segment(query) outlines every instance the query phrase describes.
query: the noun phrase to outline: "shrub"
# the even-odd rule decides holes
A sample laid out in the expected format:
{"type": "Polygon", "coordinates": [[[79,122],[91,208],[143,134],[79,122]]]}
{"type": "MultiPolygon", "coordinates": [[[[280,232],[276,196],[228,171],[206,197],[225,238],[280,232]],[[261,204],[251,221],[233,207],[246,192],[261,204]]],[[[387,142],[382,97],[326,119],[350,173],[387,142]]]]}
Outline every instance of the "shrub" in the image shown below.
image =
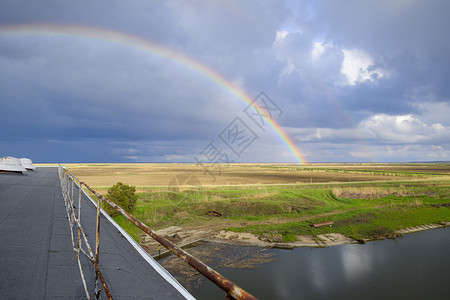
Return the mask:
{"type": "MultiPolygon", "coordinates": [[[[132,186],[119,182],[110,188],[109,187],[106,197],[115,203],[126,211],[131,213],[135,208],[138,197],[136,193],[136,187],[132,186]]],[[[105,203],[104,208],[107,213],[111,216],[116,216],[120,214],[115,210],[109,204],[105,203]]]]}

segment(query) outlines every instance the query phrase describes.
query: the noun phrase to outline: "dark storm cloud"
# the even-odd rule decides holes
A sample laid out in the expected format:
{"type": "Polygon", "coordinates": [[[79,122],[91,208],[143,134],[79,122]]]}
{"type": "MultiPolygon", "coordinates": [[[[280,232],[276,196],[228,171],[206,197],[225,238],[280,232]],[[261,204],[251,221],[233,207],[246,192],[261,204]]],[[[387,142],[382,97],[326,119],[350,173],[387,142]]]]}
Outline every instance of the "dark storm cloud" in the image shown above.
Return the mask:
{"type": "Polygon", "coordinates": [[[448,86],[450,59],[448,55],[450,48],[450,36],[444,32],[449,25],[448,13],[450,9],[449,1],[370,1],[366,2],[354,1],[348,2],[344,5],[338,1],[332,1],[319,7],[316,22],[326,28],[326,37],[330,42],[345,48],[356,48],[365,50],[376,60],[393,70],[392,80],[400,84],[398,93],[405,92],[407,88],[422,88],[431,90],[440,101],[449,101],[450,97],[448,86]]]}
{"type": "Polygon", "coordinates": [[[74,24],[82,24],[86,26],[95,26],[133,33],[156,41],[175,45],[186,40],[177,21],[177,17],[174,10],[170,6],[169,1],[139,1],[135,0],[127,1],[116,0],[110,1],[69,1],[47,0],[39,1],[19,0],[17,1],[3,1],[0,4],[0,24],[29,23],[51,23],[74,24]]]}
{"type": "MultiPolygon", "coordinates": [[[[419,156],[445,159],[450,157],[448,138],[450,105],[450,36],[444,32],[450,26],[448,1],[309,1],[136,1],[18,1],[0,2],[0,25],[44,23],[92,26],[123,32],[148,39],[185,54],[210,67],[253,97],[263,90],[272,97],[284,112],[279,120],[308,159],[316,161],[389,160],[403,159],[420,160],[419,156]]],[[[189,161],[223,130],[228,123],[241,113],[246,104],[219,84],[190,68],[131,46],[81,37],[32,35],[12,36],[0,35],[0,103],[4,112],[0,123],[7,131],[0,142],[1,155],[23,152],[23,147],[34,149],[38,160],[78,161],[189,161]]],[[[258,143],[243,159],[270,161],[294,160],[278,137],[259,132],[258,143]]]]}
{"type": "Polygon", "coordinates": [[[436,47],[440,48],[447,47],[450,39],[443,31],[448,24],[448,2],[444,0],[423,1],[417,0],[392,2],[387,0],[377,1],[359,1],[355,0],[344,3],[339,1],[326,1],[318,4],[315,23],[320,24],[325,31],[330,41],[342,45],[351,46],[359,48],[372,49],[377,52],[384,51],[389,54],[402,51],[409,52],[419,52],[436,47]]]}
{"type": "MultiPolygon", "coordinates": [[[[14,128],[6,135],[28,137],[49,137],[70,139],[84,136],[126,139],[175,139],[181,136],[185,138],[205,134],[205,130],[196,123],[210,123],[209,130],[221,119],[216,116],[206,113],[211,111],[211,103],[215,100],[212,95],[216,94],[217,87],[207,87],[208,82],[206,78],[192,78],[192,71],[186,70],[168,61],[160,62],[150,55],[122,46],[113,51],[115,46],[74,38],[50,39],[41,38],[38,42],[28,41],[25,47],[36,49],[32,55],[15,58],[4,59],[1,63],[3,71],[1,85],[5,102],[4,109],[12,113],[2,120],[14,128]],[[29,120],[35,120],[36,125],[26,131],[29,120]],[[17,115],[24,116],[18,120],[17,115]]],[[[10,44],[18,39],[22,43],[24,38],[10,38],[10,44]]]]}

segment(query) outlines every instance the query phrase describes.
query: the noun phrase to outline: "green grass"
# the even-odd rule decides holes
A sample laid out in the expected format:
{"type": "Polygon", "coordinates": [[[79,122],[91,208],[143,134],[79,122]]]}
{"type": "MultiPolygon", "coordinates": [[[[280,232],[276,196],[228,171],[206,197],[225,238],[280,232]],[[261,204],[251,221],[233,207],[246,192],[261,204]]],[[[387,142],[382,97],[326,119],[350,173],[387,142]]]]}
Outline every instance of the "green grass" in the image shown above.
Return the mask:
{"type": "Polygon", "coordinates": [[[118,224],[120,226],[137,242],[139,243],[139,236],[142,232],[143,231],[134,224],[123,216],[121,215],[120,215],[113,218],[118,224]]]}
{"type": "MultiPolygon", "coordinates": [[[[177,225],[208,224],[212,219],[204,214],[211,210],[220,212],[227,221],[227,229],[240,232],[250,232],[258,235],[271,234],[281,235],[283,241],[288,242],[295,241],[297,235],[317,235],[326,233],[337,232],[358,240],[363,240],[395,236],[396,231],[403,228],[446,221],[450,221],[450,207],[434,207],[438,204],[450,203],[450,179],[420,180],[421,173],[411,173],[417,175],[418,181],[362,182],[356,182],[337,183],[286,185],[266,185],[206,187],[181,190],[148,189],[140,193],[136,208],[132,214],[145,223],[155,229],[177,225]],[[309,224],[329,220],[336,222],[332,227],[311,228],[309,224]],[[267,224],[275,219],[277,224],[267,224]]],[[[139,241],[140,229],[120,215],[114,218],[135,240],[139,241]]],[[[371,170],[352,169],[347,171],[365,173],[371,170]]],[[[326,169],[331,172],[336,170],[326,169]]]]}
{"type": "Polygon", "coordinates": [[[282,235],[282,238],[284,242],[295,242],[297,240],[296,236],[292,233],[286,233],[282,235]]]}
{"type": "Polygon", "coordinates": [[[237,189],[216,188],[197,190],[188,190],[180,192],[151,192],[141,193],[135,213],[136,217],[156,228],[194,223],[208,222],[205,212],[212,210],[220,212],[229,220],[239,223],[244,221],[250,224],[244,227],[230,227],[229,230],[249,232],[260,235],[267,233],[281,234],[284,242],[294,241],[296,235],[308,234],[313,235],[334,232],[338,232],[358,240],[394,236],[396,230],[408,227],[450,220],[450,209],[446,207],[434,208],[431,204],[450,203],[450,188],[447,181],[420,182],[345,184],[331,184],[320,186],[267,187],[263,189],[259,187],[249,187],[237,189]],[[367,198],[339,198],[332,192],[337,189],[348,189],[355,195],[362,195],[367,198]],[[310,228],[309,224],[329,220],[336,221],[333,227],[310,228]],[[277,219],[285,219],[285,223],[273,225],[267,224],[254,224],[277,219]],[[306,218],[310,222],[299,222],[294,220],[306,218]],[[331,215],[319,217],[327,213],[331,215]]]}
{"type": "Polygon", "coordinates": [[[359,209],[352,211],[339,214],[324,218],[312,218],[311,220],[300,222],[289,222],[281,224],[267,225],[268,224],[254,225],[245,227],[237,227],[227,228],[227,230],[242,232],[250,232],[258,235],[262,235],[267,233],[278,234],[282,234],[283,240],[294,240],[295,235],[311,235],[316,236],[320,234],[333,233],[340,233],[357,240],[364,240],[391,237],[396,237],[396,231],[405,228],[428,224],[434,224],[450,220],[450,209],[445,207],[436,208],[429,206],[401,206],[403,207],[389,208],[359,209]],[[331,227],[326,226],[317,228],[312,228],[309,224],[326,221],[331,220],[335,222],[331,227]]]}

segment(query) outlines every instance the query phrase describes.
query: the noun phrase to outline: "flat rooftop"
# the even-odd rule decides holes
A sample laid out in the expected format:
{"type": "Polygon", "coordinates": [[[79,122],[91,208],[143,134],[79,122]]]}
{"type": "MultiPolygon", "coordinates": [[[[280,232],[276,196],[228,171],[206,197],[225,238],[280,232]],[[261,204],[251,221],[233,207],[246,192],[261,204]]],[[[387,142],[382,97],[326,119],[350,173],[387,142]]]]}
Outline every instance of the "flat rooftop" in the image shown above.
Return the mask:
{"type": "MultiPolygon", "coordinates": [[[[69,223],[62,194],[57,167],[39,167],[34,171],[30,171],[23,175],[11,173],[0,173],[0,294],[2,298],[38,299],[61,298],[73,298],[86,299],[85,293],[71,239],[69,223]]],[[[167,271],[149,256],[140,254],[136,249],[112,223],[102,216],[100,235],[100,268],[113,298],[118,299],[194,299],[167,271]]],[[[95,240],[96,208],[87,198],[83,196],[81,208],[81,223],[88,237],[91,247],[95,249],[95,240]]],[[[83,254],[81,260],[90,296],[94,295],[94,266],[83,254]]],[[[102,289],[102,299],[107,297],[102,289]]]]}

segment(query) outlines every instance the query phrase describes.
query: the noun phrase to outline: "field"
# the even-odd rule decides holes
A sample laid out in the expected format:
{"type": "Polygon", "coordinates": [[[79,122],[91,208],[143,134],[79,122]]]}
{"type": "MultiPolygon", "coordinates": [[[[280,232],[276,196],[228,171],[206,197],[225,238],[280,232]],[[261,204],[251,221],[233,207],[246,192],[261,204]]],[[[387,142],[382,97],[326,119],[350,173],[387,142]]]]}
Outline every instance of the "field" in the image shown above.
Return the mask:
{"type": "MultiPolygon", "coordinates": [[[[119,181],[136,186],[140,198],[133,215],[155,229],[162,229],[175,226],[190,230],[202,230],[210,235],[224,229],[238,233],[251,233],[263,241],[276,242],[294,242],[302,235],[317,237],[333,232],[361,241],[378,238],[395,237],[400,229],[427,224],[443,224],[450,221],[450,164],[443,163],[429,164],[311,164],[307,165],[285,164],[257,164],[201,165],[181,164],[66,164],[65,166],[78,177],[102,194],[106,194],[108,188],[119,181]],[[323,221],[335,221],[332,227],[311,228],[310,224],[323,221]],[[220,213],[220,217],[206,215],[210,210],[220,213]]],[[[138,240],[142,239],[139,230],[121,216],[115,219],[138,240]]]]}

